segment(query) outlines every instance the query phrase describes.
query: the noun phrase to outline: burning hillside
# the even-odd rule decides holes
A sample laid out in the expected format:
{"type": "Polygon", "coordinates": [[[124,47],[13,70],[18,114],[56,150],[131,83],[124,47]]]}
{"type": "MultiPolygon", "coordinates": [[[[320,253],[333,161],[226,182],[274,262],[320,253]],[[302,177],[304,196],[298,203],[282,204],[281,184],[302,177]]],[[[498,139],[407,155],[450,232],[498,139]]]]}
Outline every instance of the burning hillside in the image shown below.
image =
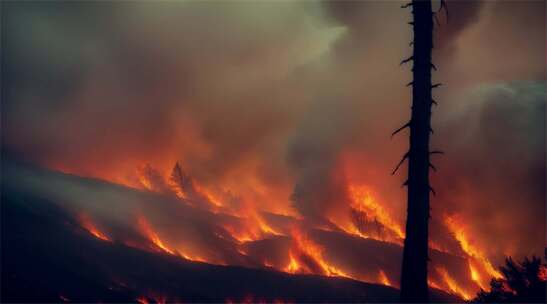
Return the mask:
{"type": "MultiPolygon", "coordinates": [[[[490,290],[491,279],[506,276],[499,267],[509,255],[517,260],[530,255],[542,255],[545,247],[545,4],[541,1],[445,1],[451,14],[436,14],[434,20],[423,14],[428,30],[426,49],[434,56],[418,66],[434,74],[417,79],[398,63],[414,63],[413,49],[418,49],[411,5],[394,1],[2,1],[2,115],[1,120],[2,194],[10,204],[9,226],[3,226],[3,265],[10,264],[8,281],[9,299],[18,300],[31,287],[27,301],[77,301],[140,302],[201,301],[241,302],[388,301],[396,298],[403,273],[421,272],[418,291],[425,296],[428,287],[455,300],[472,298],[480,289],[490,290]],[[410,188],[415,187],[417,171],[401,165],[399,175],[390,175],[408,145],[405,127],[395,138],[389,136],[410,118],[409,100],[431,104],[432,109],[418,111],[434,120],[419,124],[428,145],[405,155],[425,158],[419,179],[432,179],[420,191],[429,208],[418,208],[426,224],[406,226],[410,188]],[[402,266],[403,244],[417,240],[421,249],[414,270],[402,266]],[[428,93],[425,98],[413,95],[419,82],[428,93]],[[215,295],[208,280],[223,286],[215,295]],[[419,238],[407,231],[421,231],[419,238]]],[[[432,1],[434,12],[442,1],[432,1]]],[[[403,281],[414,282],[409,274],[403,281]]]]}
{"type": "MultiPolygon", "coordinates": [[[[291,274],[312,274],[330,277],[341,277],[395,287],[399,285],[402,233],[401,228],[365,186],[352,186],[347,190],[352,201],[345,223],[325,220],[320,226],[300,216],[276,214],[262,210],[251,204],[246,204],[240,209],[234,208],[233,203],[218,198],[213,202],[210,193],[177,164],[169,174],[163,175],[145,165],[146,170],[136,170],[138,183],[131,185],[119,185],[15,165],[7,163],[9,188],[30,193],[57,203],[81,229],[101,242],[119,244],[147,251],[210,264],[241,266],[258,269],[274,270],[291,274]],[[62,188],[73,190],[57,191],[62,188]]],[[[465,232],[459,229],[453,236],[461,245],[461,255],[455,255],[439,248],[432,248],[430,252],[431,261],[430,286],[466,299],[470,298],[479,288],[487,286],[490,278],[499,274],[492,272],[492,265],[479,250],[464,242],[465,232]]],[[[447,218],[448,229],[455,229],[456,222],[447,218]]]]}

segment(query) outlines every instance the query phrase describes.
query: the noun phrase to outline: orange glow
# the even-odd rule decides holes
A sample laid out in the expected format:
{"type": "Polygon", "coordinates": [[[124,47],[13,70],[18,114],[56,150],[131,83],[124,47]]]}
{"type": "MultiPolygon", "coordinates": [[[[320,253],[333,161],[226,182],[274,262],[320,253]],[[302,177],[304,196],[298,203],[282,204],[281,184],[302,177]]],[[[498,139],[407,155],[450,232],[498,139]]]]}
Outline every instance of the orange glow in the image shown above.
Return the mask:
{"type": "Polygon", "coordinates": [[[91,234],[97,238],[102,240],[105,241],[111,241],[111,239],[104,234],[104,233],[100,231],[87,215],[82,213],[79,217],[81,226],[91,234]]]}
{"type": "Polygon", "coordinates": [[[170,254],[175,254],[175,252],[167,247],[159,237],[157,233],[153,230],[152,229],[147,220],[142,216],[141,215],[138,219],[138,223],[142,233],[155,245],[161,250],[170,254]]]}
{"type": "Polygon", "coordinates": [[[392,286],[388,278],[383,270],[380,270],[379,273],[379,282],[384,285],[388,286],[392,286]]]}

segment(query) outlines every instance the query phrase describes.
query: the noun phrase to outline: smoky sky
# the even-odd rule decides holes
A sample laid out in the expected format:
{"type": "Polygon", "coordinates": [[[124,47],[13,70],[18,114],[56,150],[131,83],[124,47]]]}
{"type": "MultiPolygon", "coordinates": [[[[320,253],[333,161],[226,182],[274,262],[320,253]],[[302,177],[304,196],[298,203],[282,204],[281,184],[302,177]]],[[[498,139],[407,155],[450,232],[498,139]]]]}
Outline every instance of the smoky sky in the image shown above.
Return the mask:
{"type": "MultiPolygon", "coordinates": [[[[410,92],[405,86],[411,76],[409,67],[397,65],[411,53],[410,13],[397,1],[322,1],[242,2],[190,1],[152,3],[144,2],[9,2],[3,2],[2,103],[2,151],[40,165],[98,178],[132,174],[137,166],[147,163],[166,171],[178,160],[202,184],[223,189],[271,210],[274,203],[290,207],[304,217],[321,219],[327,212],[344,213],[347,207],[346,183],[364,183],[371,187],[398,221],[403,223],[405,215],[404,169],[397,176],[389,176],[408,144],[405,132],[391,140],[389,135],[409,118],[410,92]]],[[[439,196],[433,198],[433,215],[458,214],[471,219],[470,228],[484,246],[505,254],[539,254],[544,246],[544,211],[545,5],[542,1],[448,1],[449,17],[440,12],[434,52],[438,71],[433,77],[445,85],[434,94],[439,105],[433,112],[433,146],[445,151],[433,180],[439,196]]],[[[432,231],[445,229],[434,221],[432,231]]]]}

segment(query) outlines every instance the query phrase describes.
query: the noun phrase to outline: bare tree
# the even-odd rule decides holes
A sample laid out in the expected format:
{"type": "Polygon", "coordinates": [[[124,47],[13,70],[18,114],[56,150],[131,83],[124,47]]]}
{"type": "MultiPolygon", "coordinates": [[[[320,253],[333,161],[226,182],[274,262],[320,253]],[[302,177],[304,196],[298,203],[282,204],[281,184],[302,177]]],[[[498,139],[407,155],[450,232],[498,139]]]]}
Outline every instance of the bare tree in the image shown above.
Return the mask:
{"type": "MultiPolygon", "coordinates": [[[[413,27],[413,55],[402,61],[401,64],[413,62],[413,79],[407,86],[412,86],[412,104],[410,120],[391,135],[395,134],[409,127],[410,133],[409,148],[393,172],[393,175],[405,160],[408,160],[408,179],[404,184],[407,188],[407,211],[406,234],[404,245],[401,280],[401,302],[428,302],[427,266],[428,258],[428,224],[430,216],[430,192],[435,194],[429,183],[429,170],[435,168],[430,161],[430,155],[441,151],[430,151],[429,146],[431,129],[431,108],[435,102],[432,98],[432,89],[440,86],[442,84],[432,84],[431,77],[431,71],[436,69],[431,60],[433,45],[433,23],[434,15],[431,0],[415,0],[401,7],[412,9],[413,21],[408,23],[413,27]]],[[[441,8],[445,7],[445,1],[441,1],[441,8]]]]}

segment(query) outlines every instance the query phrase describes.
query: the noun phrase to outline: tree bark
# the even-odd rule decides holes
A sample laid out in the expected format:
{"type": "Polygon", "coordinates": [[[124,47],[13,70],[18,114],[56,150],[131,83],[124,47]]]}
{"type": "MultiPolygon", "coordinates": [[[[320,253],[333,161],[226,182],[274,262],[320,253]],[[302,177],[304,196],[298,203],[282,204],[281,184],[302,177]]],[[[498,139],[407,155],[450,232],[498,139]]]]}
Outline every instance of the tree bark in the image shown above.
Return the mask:
{"type": "Polygon", "coordinates": [[[410,131],[409,152],[405,155],[408,159],[407,202],[407,211],[406,234],[404,245],[401,280],[401,302],[428,302],[427,266],[428,260],[428,229],[430,202],[429,194],[431,189],[429,182],[430,155],[429,146],[431,127],[432,88],[437,86],[432,86],[431,79],[431,71],[432,67],[431,56],[433,44],[433,15],[431,1],[413,0],[409,6],[412,10],[413,18],[412,26],[414,35],[412,62],[413,60],[412,104],[411,117],[408,127],[410,131]]]}

